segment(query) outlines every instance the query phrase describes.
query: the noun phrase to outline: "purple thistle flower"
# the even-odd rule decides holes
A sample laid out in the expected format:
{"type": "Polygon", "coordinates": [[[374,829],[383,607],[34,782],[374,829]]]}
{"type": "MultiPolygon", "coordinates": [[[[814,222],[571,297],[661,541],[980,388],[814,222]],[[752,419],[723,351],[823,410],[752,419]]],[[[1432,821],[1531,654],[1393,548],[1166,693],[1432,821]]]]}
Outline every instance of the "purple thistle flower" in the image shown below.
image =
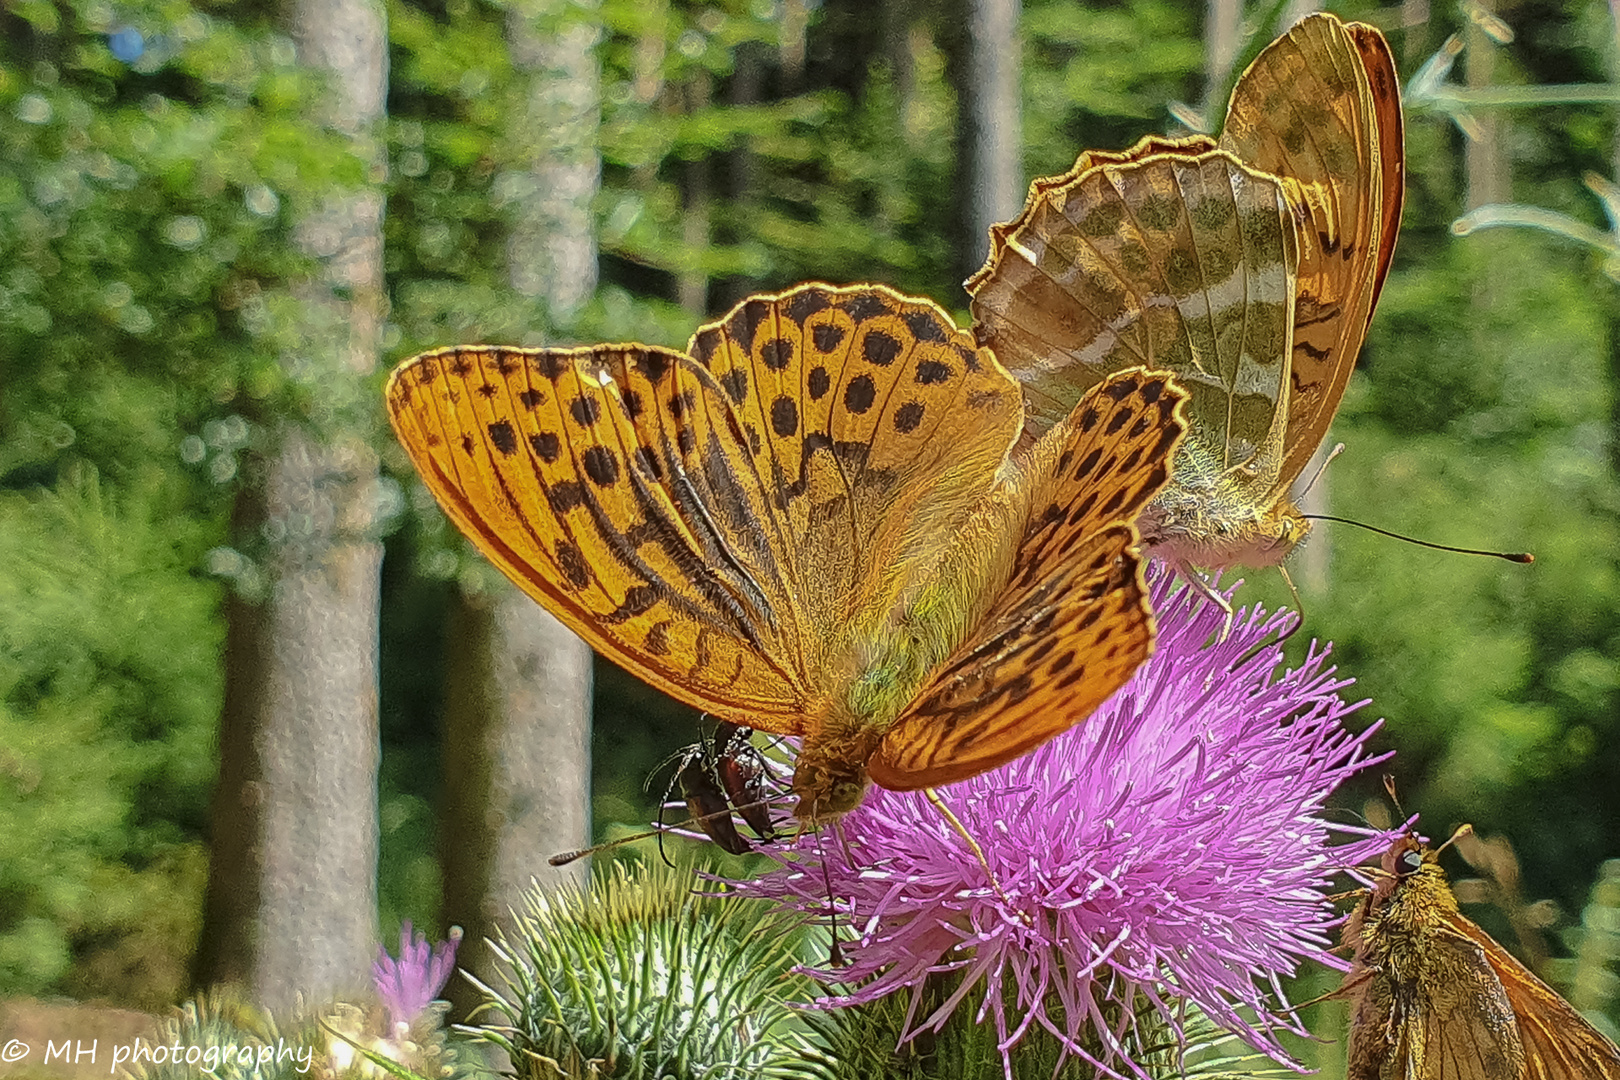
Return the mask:
{"type": "Polygon", "coordinates": [[[411,922],[405,919],[401,928],[399,957],[397,961],[387,953],[385,946],[379,946],[379,955],[372,967],[374,985],[388,1012],[391,1023],[396,1028],[402,1024],[409,1026],[437,997],[447,983],[454,966],[455,956],[462,934],[459,927],[451,927],[449,939],[430,947],[424,934],[416,932],[414,936],[411,922]]]}
{"type": "Polygon", "coordinates": [[[819,1005],[861,1004],[910,988],[905,1037],[943,1027],[951,1012],[982,984],[977,1020],[993,1016],[1009,1078],[1013,1048],[1033,1024],[1047,1028],[1066,1048],[1110,1076],[1147,1075],[1129,1055],[1120,1017],[1132,1018],[1143,1000],[1184,1040],[1179,1004],[1187,1001],[1267,1055],[1297,1069],[1277,1040],[1278,1029],[1307,1034],[1287,1012],[1280,983],[1308,959],[1344,969],[1326,950],[1338,918],[1325,895],[1336,871],[1386,848],[1389,835],[1323,821],[1324,801],[1344,779],[1377,761],[1341,721],[1366,701],[1347,705],[1338,694],[1346,687],[1314,642],[1302,667],[1279,675],[1283,651],[1269,644],[1232,671],[1252,649],[1293,622],[1295,614],[1238,611],[1226,642],[1205,645],[1221,628],[1224,615],[1161,572],[1151,589],[1160,632],[1156,654],[1085,723],[1003,767],[939,792],[981,846],[996,883],[924,794],[874,790],[841,824],[843,837],[802,837],[791,861],[738,888],[802,912],[825,915],[829,878],[841,928],[857,937],[842,946],[847,966],[811,973],[854,988],[819,1005]],[[917,1016],[926,977],[947,970],[962,973],[956,992],[928,1016],[917,1016]],[[1335,848],[1328,843],[1334,832],[1359,838],[1335,848]]]}

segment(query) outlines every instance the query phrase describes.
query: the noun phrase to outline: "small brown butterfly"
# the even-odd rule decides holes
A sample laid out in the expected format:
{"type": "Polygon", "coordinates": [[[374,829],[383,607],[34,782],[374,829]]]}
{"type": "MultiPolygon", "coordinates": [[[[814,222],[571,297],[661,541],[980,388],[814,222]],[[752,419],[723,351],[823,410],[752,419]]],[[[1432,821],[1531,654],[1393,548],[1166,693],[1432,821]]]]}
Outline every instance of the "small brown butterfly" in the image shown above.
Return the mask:
{"type": "Polygon", "coordinates": [[[1406,835],[1383,854],[1381,879],[1363,898],[1344,927],[1343,943],[1354,950],[1353,965],[1343,987],[1354,999],[1349,1044],[1348,1080],[1620,1080],[1620,1050],[1556,993],[1460,912],[1436,853],[1406,835]]]}
{"type": "Polygon", "coordinates": [[[1168,372],[1137,368],[1109,373],[1024,457],[1008,456],[1024,422],[1020,391],[1003,366],[933,303],[874,285],[810,285],[750,299],[696,333],[685,352],[636,344],[553,350],[471,346],[435,350],[401,364],[385,391],[392,425],[426,485],[453,522],[516,584],[607,657],[686,703],[743,727],[803,738],[792,782],[800,821],[818,823],[854,809],[869,783],[911,791],[970,777],[1021,755],[1084,719],[1148,657],[1154,636],[1134,519],[1167,480],[1187,396],[1168,372]]]}

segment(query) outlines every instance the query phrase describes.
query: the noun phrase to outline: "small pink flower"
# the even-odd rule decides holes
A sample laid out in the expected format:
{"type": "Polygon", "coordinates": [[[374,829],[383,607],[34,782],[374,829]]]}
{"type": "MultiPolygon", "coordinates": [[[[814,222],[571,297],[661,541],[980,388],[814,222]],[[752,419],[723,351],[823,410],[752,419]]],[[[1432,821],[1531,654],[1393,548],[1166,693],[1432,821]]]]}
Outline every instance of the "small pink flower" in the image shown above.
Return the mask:
{"type": "Polygon", "coordinates": [[[982,847],[996,884],[924,794],[875,790],[842,823],[843,837],[803,837],[789,862],[738,888],[802,912],[825,915],[829,879],[845,941],[846,966],[811,973],[854,989],[819,1004],[859,1004],[909,988],[908,1035],[940,1026],[972,994],[980,1017],[993,1016],[1009,1078],[1016,1045],[1033,1024],[1049,1029],[1068,1049],[1110,1076],[1147,1075],[1128,1054],[1125,1025],[1144,999],[1179,1036],[1183,1000],[1280,1062],[1292,1065],[1275,1032],[1304,1030],[1287,1012],[1280,984],[1307,960],[1344,968],[1327,950],[1338,917],[1327,897],[1335,872],[1388,846],[1389,836],[1326,821],[1325,800],[1347,777],[1378,761],[1341,721],[1358,707],[1339,697],[1352,680],[1338,679],[1315,643],[1301,667],[1280,673],[1282,650],[1262,643],[1293,622],[1294,614],[1238,611],[1227,641],[1208,645],[1224,615],[1160,573],[1152,589],[1159,630],[1157,652],[1086,722],[1004,767],[941,790],[943,798],[982,847]],[[916,1015],[925,978],[946,970],[963,973],[957,992],[929,1016],[916,1015]],[[1335,833],[1356,838],[1334,847],[1335,833]]]}
{"type": "Polygon", "coordinates": [[[449,939],[430,947],[424,934],[417,932],[413,937],[411,921],[405,920],[401,927],[399,959],[395,961],[382,945],[372,968],[374,985],[388,1012],[391,1024],[409,1026],[443,990],[454,968],[455,955],[462,935],[460,927],[452,927],[449,939]]]}

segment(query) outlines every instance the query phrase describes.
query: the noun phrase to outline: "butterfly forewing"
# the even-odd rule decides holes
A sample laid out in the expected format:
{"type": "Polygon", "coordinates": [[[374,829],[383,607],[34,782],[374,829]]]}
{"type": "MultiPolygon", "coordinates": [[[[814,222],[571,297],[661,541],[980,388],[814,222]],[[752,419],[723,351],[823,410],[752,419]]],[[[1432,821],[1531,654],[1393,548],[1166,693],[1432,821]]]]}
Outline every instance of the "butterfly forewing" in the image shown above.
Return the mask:
{"type": "Polygon", "coordinates": [[[1029,521],[1017,549],[1011,577],[967,641],[939,670],[886,736],[870,767],[874,781],[886,787],[909,790],[966,778],[1021,755],[1081,721],[1120,686],[1152,650],[1153,628],[1132,520],[1168,479],[1171,457],[1184,430],[1181,408],[1186,396],[1165,372],[1130,371],[1112,376],[1089,392],[1071,417],[1036,447],[1028,466],[1033,475],[1029,521]]]}
{"type": "Polygon", "coordinates": [[[466,346],[427,354],[401,366],[390,380],[387,397],[395,430],[429,488],[458,527],[516,583],[600,651],[694,706],[770,730],[793,731],[806,697],[793,663],[791,611],[776,611],[771,600],[784,594],[779,582],[761,582],[737,555],[740,537],[725,516],[695,506],[670,458],[666,439],[645,432],[690,430],[690,423],[671,415],[675,392],[652,392],[653,385],[673,384],[683,365],[697,397],[713,396],[703,372],[677,353],[638,346],[605,346],[579,350],[532,350],[466,346]]]}
{"type": "Polygon", "coordinates": [[[1290,479],[1298,475],[1325,436],[1352,370],[1389,265],[1397,233],[1404,189],[1403,134],[1397,78],[1386,41],[1374,28],[1319,15],[1306,18],[1262,53],[1240,79],[1234,91],[1220,145],[1251,166],[1280,178],[1303,219],[1292,367],[1294,387],[1287,420],[1291,433],[1282,475],[1290,479]]]}
{"type": "Polygon", "coordinates": [[[986,495],[1022,420],[1022,405],[1005,372],[935,305],[871,285],[843,289],[813,283],[777,296],[753,298],[694,337],[691,352],[724,389],[752,451],[748,466],[762,477],[779,518],[770,536],[778,563],[795,566],[795,587],[809,621],[828,642],[861,608],[887,609],[904,580],[898,571],[937,560],[952,531],[986,495]]]}
{"type": "Polygon", "coordinates": [[[1516,1021],[1525,1056],[1524,1080],[1567,1080],[1574,1077],[1589,1077],[1593,1080],[1620,1080],[1620,1050],[1581,1016],[1579,1012],[1471,921],[1466,920],[1459,929],[1478,944],[1499,982],[1516,1021]]]}

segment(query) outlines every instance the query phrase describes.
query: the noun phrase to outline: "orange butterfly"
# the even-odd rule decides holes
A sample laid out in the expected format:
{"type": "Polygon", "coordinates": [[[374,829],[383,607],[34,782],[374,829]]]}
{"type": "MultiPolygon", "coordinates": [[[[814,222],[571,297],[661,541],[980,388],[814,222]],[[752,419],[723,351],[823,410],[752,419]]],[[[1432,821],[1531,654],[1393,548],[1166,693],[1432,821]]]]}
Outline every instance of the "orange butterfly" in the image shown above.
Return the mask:
{"type": "Polygon", "coordinates": [[[392,425],[428,487],[457,526],[520,587],[610,659],[683,701],[741,726],[804,738],[793,782],[799,819],[817,823],[854,809],[869,782],[908,791],[969,777],[1022,754],[1085,718],[1148,656],[1154,635],[1132,521],[1167,480],[1185,396],[1168,373],[1133,369],[1105,378],[1017,464],[1007,456],[1024,420],[1018,388],[1002,366],[934,304],[870,284],[841,288],[811,283],[778,295],[755,296],[695,334],[686,353],[636,344],[537,350],[478,346],[438,350],[403,363],[387,384],[392,425]]]}
{"type": "Polygon", "coordinates": [[[1407,835],[1397,840],[1381,859],[1383,875],[1352,914],[1343,931],[1343,943],[1354,950],[1354,962],[1344,986],[1355,995],[1349,1046],[1348,1080],[1620,1080],[1620,1051],[1563,999],[1460,912],[1435,853],[1407,835]]]}
{"type": "Polygon", "coordinates": [[[991,348],[1023,386],[1032,435],[1065,416],[1083,392],[1115,370],[1142,364],[1171,369],[1191,392],[1189,433],[1175,460],[1172,480],[1139,522],[1147,545],[1197,583],[1187,567],[1278,564],[1307,533],[1310,525],[1290,499],[1291,488],[1325,436],[1356,360],[1393,252],[1403,196],[1402,124],[1396,76],[1387,45],[1377,29],[1320,14],[1308,17],[1264,50],[1236,84],[1221,140],[1147,138],[1125,153],[1087,152],[1067,174],[1035,181],[1021,216],[992,230],[992,252],[984,268],[968,280],[978,342],[991,348]]]}

